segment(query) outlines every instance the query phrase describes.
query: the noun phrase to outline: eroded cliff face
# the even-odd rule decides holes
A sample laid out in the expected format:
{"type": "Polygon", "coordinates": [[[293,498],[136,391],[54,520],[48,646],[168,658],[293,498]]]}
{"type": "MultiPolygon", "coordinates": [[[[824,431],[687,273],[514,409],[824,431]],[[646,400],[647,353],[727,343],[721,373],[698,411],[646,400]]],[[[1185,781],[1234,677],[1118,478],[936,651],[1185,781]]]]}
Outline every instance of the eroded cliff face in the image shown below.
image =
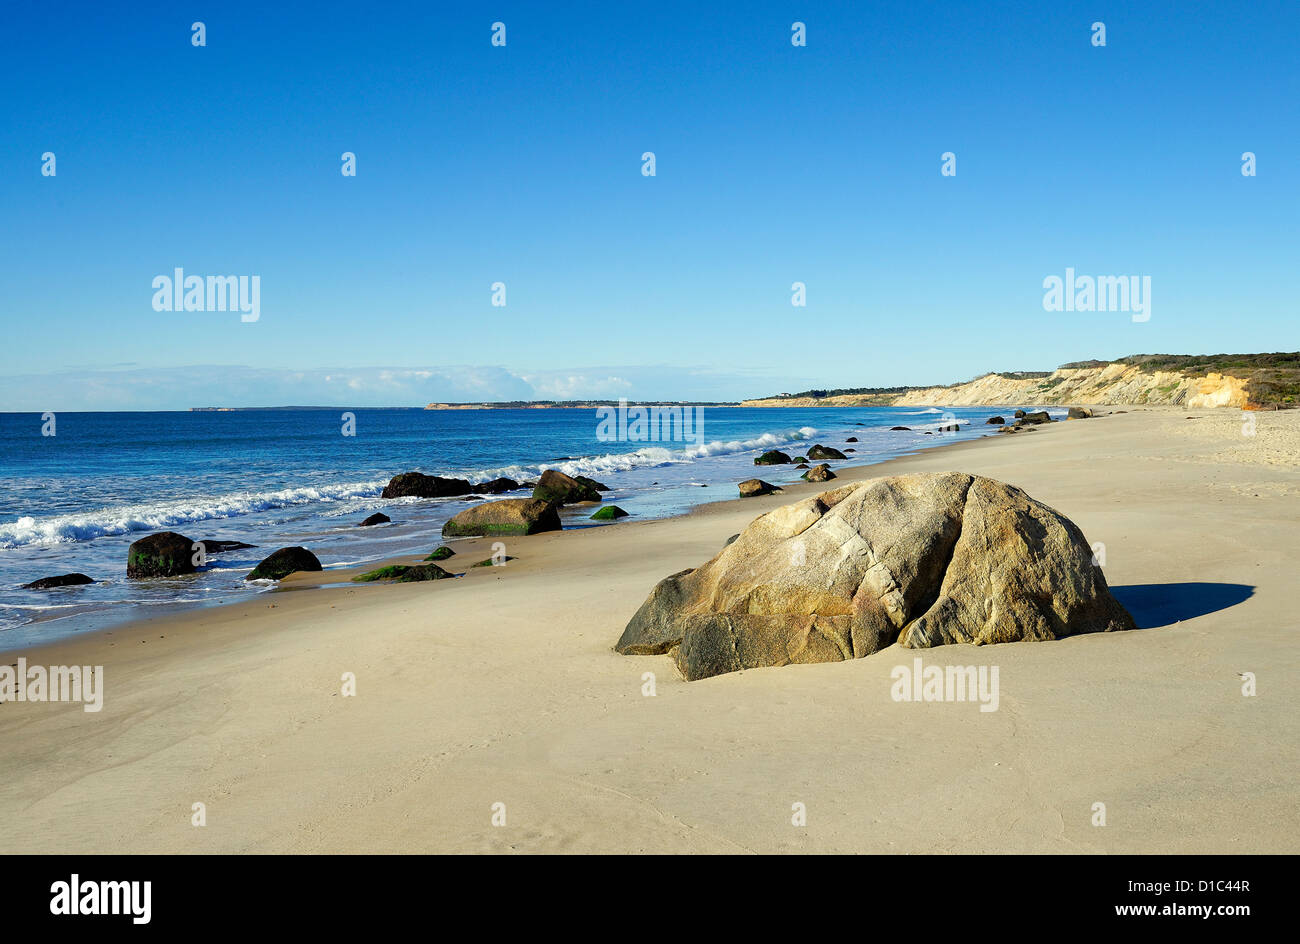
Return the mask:
{"type": "Polygon", "coordinates": [[[1127,364],[1114,363],[1098,367],[1060,368],[1047,377],[1018,379],[990,374],[961,385],[911,391],[896,398],[894,406],[965,406],[1014,404],[1045,405],[1090,404],[1113,405],[1156,404],[1180,405],[1192,408],[1229,407],[1241,409],[1252,405],[1245,379],[1214,373],[1197,376],[1174,371],[1147,371],[1127,364]]]}

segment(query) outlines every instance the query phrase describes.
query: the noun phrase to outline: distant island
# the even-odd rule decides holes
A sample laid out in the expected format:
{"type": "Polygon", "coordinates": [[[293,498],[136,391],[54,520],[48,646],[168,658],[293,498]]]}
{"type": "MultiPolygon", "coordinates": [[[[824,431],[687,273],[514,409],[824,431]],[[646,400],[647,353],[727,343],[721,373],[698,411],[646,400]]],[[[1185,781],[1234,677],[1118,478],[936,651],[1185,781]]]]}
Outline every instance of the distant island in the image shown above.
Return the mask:
{"type": "Polygon", "coordinates": [[[1195,408],[1224,406],[1245,409],[1289,409],[1300,405],[1300,352],[1196,355],[1138,354],[1111,361],[1093,360],[1070,362],[1052,371],[1015,371],[991,372],[967,381],[940,385],[813,389],[738,401],[527,400],[429,403],[422,407],[281,406],[277,407],[192,407],[190,412],[227,412],[261,410],[419,409],[428,410],[559,409],[591,409],[620,406],[739,407],[977,406],[1010,404],[1045,405],[1092,404],[1115,405],[1164,404],[1195,408]]]}
{"type": "Polygon", "coordinates": [[[548,400],[526,401],[493,401],[462,403],[429,403],[423,409],[430,410],[501,409],[547,409],[551,408],[574,409],[593,409],[602,407],[637,406],[701,407],[708,406],[739,406],[737,401],[675,401],[653,400],[642,401],[604,399],[600,400],[570,400],[560,401],[548,400]]]}

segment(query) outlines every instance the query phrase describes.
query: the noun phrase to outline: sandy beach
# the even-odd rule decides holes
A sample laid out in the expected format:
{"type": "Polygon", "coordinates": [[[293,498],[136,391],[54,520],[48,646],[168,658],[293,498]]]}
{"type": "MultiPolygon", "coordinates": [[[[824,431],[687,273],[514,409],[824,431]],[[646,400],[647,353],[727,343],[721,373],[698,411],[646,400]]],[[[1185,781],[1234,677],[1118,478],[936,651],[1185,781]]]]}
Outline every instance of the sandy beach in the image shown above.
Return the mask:
{"type": "MultiPolygon", "coordinates": [[[[1255,436],[1243,436],[1241,411],[1127,407],[1128,411],[955,445],[872,466],[837,469],[837,483],[905,472],[961,470],[1011,482],[1070,518],[1105,549],[1105,577],[1141,629],[1051,642],[884,651],[851,662],[750,670],[687,684],[667,656],[619,656],[611,647],[658,579],[707,560],[759,513],[826,488],[800,484],[776,496],[716,503],[687,516],[509,539],[507,566],[464,569],[491,554],[491,540],[461,541],[448,568],[465,578],[421,584],[312,587],[322,575],[298,575],[252,601],[133,623],[21,655],[33,664],[104,665],[104,709],[90,714],[77,704],[2,704],[0,739],[7,765],[0,789],[0,849],[7,853],[461,852],[1286,853],[1300,852],[1300,815],[1293,798],[1298,761],[1296,564],[1300,551],[1300,411],[1258,413],[1255,436]],[[999,666],[1000,708],[982,713],[975,704],[892,701],[890,670],[919,656],[928,664],[999,666]],[[1242,673],[1255,673],[1257,695],[1244,696],[1242,673]],[[191,825],[194,803],[205,804],[206,826],[191,825]],[[355,673],[356,696],[342,695],[344,673],[355,673]],[[793,804],[806,807],[806,826],[791,824],[793,804]],[[655,696],[643,695],[644,673],[654,673],[655,696]],[[496,803],[505,804],[505,826],[492,825],[496,803]],[[1097,803],[1105,806],[1105,826],[1092,825],[1097,803]]],[[[350,572],[330,571],[324,579],[345,584],[350,572]]]]}

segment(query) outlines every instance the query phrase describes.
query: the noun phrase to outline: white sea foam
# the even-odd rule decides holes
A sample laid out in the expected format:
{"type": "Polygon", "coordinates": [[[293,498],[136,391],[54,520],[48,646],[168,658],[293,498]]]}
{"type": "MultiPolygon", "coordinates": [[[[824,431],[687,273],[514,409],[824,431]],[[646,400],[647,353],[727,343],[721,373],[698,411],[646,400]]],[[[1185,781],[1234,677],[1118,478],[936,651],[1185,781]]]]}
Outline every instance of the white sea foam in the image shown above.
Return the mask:
{"type": "MultiPolygon", "coordinates": [[[[42,517],[22,516],[12,523],[0,524],[0,549],[37,545],[51,545],[91,541],[99,537],[165,530],[204,521],[234,518],[262,511],[321,503],[349,503],[378,497],[388,480],[230,493],[212,497],[203,496],[114,506],[85,512],[42,517]]],[[[547,469],[556,469],[570,475],[598,476],[635,469],[670,465],[776,447],[811,438],[819,432],[812,426],[768,432],[747,440],[722,440],[675,448],[670,445],[648,445],[638,450],[528,465],[516,465],[490,470],[439,471],[435,474],[468,478],[472,483],[499,477],[534,479],[547,469]]]]}
{"type": "Polygon", "coordinates": [[[590,477],[641,468],[647,468],[686,463],[700,459],[731,455],[762,449],[769,449],[809,439],[817,435],[819,431],[811,426],[796,429],[768,432],[747,440],[720,440],[678,449],[657,445],[649,446],[627,453],[615,453],[528,465],[514,465],[491,470],[479,474],[486,478],[505,477],[520,479],[534,478],[547,469],[554,469],[569,475],[582,475],[590,477]]]}
{"type": "Polygon", "coordinates": [[[200,521],[231,518],[255,512],[320,502],[331,502],[379,495],[386,481],[349,483],[331,486],[291,488],[271,491],[230,493],[212,498],[200,497],[123,505],[80,513],[42,517],[24,516],[9,524],[0,524],[0,548],[82,542],[104,536],[162,530],[200,521]]]}

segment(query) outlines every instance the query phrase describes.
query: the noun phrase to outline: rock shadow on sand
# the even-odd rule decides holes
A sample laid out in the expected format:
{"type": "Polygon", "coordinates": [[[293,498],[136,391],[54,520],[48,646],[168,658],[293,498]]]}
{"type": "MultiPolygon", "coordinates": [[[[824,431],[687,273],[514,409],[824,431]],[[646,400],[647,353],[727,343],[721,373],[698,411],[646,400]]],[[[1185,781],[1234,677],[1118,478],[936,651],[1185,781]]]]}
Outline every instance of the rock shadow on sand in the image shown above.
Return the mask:
{"type": "Polygon", "coordinates": [[[1140,629],[1160,628],[1237,605],[1252,596],[1255,590],[1253,586],[1237,584],[1201,582],[1134,585],[1111,587],[1111,593],[1129,611],[1140,629]]]}

